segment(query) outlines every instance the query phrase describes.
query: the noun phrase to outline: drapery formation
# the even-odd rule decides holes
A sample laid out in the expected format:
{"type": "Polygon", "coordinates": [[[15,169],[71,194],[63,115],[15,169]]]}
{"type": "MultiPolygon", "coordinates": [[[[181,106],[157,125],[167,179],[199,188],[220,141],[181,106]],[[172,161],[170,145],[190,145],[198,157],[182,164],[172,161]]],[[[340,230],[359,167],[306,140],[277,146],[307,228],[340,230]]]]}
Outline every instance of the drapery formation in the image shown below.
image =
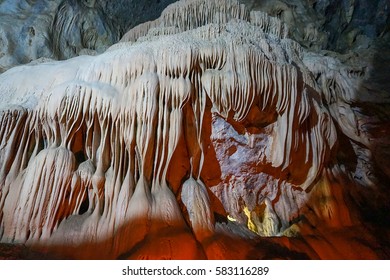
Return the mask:
{"type": "MultiPolygon", "coordinates": [[[[215,1],[187,0],[170,5],[158,20],[140,25],[125,35],[120,42],[98,56],[83,56],[60,62],[51,62],[11,69],[0,77],[1,108],[0,127],[0,177],[1,241],[18,242],[50,248],[104,244],[104,257],[173,258],[224,257],[223,245],[212,239],[222,233],[240,234],[221,225],[216,216],[223,216],[244,225],[260,236],[279,236],[285,234],[299,218],[313,191],[326,180],[323,176],[330,168],[337,139],[336,129],[327,105],[332,92],[315,78],[315,67],[304,61],[305,50],[288,38],[288,28],[277,19],[260,12],[249,12],[235,1],[215,1]],[[154,238],[159,238],[162,247],[155,254],[148,250],[154,238]],[[183,241],[185,250],[179,250],[183,241]]],[[[333,79],[334,87],[341,91],[350,78],[345,75],[333,79]]],[[[331,219],[339,206],[328,207],[316,215],[331,219]]],[[[70,252],[66,255],[74,257],[95,257],[94,252],[70,252]]],[[[346,218],[339,223],[352,224],[347,210],[342,210],[346,218]]]]}

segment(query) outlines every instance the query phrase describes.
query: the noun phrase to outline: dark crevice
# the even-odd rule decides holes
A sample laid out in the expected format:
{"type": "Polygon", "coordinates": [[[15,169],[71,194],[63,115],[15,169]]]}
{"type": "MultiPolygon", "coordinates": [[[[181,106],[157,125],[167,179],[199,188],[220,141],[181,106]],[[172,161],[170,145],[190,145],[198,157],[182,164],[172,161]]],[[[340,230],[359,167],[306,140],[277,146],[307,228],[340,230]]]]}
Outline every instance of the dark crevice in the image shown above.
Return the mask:
{"type": "Polygon", "coordinates": [[[79,210],[78,214],[81,215],[87,212],[89,208],[89,200],[87,195],[86,198],[82,203],[79,210]]]}

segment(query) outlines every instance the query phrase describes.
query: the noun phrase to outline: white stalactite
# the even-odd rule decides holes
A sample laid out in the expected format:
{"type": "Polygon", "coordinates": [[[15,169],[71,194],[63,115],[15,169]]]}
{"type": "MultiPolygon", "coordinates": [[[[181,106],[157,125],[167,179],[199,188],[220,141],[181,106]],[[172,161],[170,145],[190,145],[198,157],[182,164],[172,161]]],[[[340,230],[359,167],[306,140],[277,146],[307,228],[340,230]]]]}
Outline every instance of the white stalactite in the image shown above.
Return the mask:
{"type": "MultiPolygon", "coordinates": [[[[124,234],[137,227],[138,232],[132,243],[140,241],[153,227],[153,221],[159,220],[164,225],[186,227],[176,196],[167,181],[167,174],[181,138],[187,130],[195,139],[186,139],[188,154],[193,159],[194,175],[183,179],[181,198],[189,214],[192,229],[199,240],[214,232],[214,220],[206,187],[200,177],[202,170],[207,167],[204,163],[204,116],[211,103],[212,113],[223,117],[227,121],[244,123],[255,106],[265,115],[276,116],[265,122],[270,132],[270,144],[266,149],[263,163],[278,171],[272,175],[286,180],[302,192],[308,189],[318,177],[337,139],[332,119],[322,104],[315,80],[302,61],[302,47],[287,38],[288,30],[279,20],[256,12],[250,14],[235,1],[216,1],[186,0],[170,5],[158,20],[144,24],[132,30],[116,45],[100,56],[75,58],[64,62],[52,62],[16,68],[0,76],[1,103],[9,106],[2,108],[0,119],[0,197],[2,241],[17,242],[50,240],[52,233],[57,230],[56,237],[66,235],[66,219],[78,214],[84,201],[89,201],[87,222],[83,226],[86,233],[74,242],[83,243],[85,239],[102,240],[111,237],[124,228],[124,234]],[[186,109],[190,112],[194,127],[187,128],[186,109]],[[165,28],[173,28],[169,36],[165,28]],[[34,82],[35,77],[43,83],[34,82]]],[[[285,206],[268,210],[267,219],[277,221],[278,210],[287,211],[285,206]]],[[[267,233],[276,234],[279,228],[267,220],[267,233]]],[[[286,195],[281,203],[291,203],[296,208],[293,195],[286,195]]],[[[121,240],[114,241],[116,252],[123,252],[121,240]]],[[[335,79],[336,86],[345,89],[335,79]]],[[[328,99],[332,93],[324,92],[328,99]]],[[[273,202],[266,200],[268,207],[273,202]]]]}

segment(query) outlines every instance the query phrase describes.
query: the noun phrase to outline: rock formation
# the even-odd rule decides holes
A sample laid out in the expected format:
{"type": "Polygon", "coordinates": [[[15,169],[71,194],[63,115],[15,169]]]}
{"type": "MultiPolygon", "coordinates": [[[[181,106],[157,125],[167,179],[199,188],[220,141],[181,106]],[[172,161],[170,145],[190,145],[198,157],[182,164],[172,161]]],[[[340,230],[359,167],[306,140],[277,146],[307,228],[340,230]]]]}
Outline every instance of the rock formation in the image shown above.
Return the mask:
{"type": "Polygon", "coordinates": [[[119,38],[120,32],[106,14],[99,1],[67,0],[58,5],[51,25],[49,58],[12,68],[0,75],[0,236],[3,243],[22,243],[36,251],[72,258],[186,259],[311,258],[389,258],[388,159],[380,153],[388,153],[388,144],[382,123],[390,115],[376,116],[363,111],[378,99],[389,102],[388,89],[369,81],[372,76],[365,64],[339,54],[317,51],[329,43],[319,31],[299,38],[292,22],[269,16],[265,11],[251,10],[235,0],[182,0],[169,5],[157,20],[143,23],[129,30],[119,42],[104,50],[119,38]],[[298,41],[311,39],[314,43],[306,46],[298,41]],[[380,170],[375,166],[382,161],[384,166],[380,170]]]}

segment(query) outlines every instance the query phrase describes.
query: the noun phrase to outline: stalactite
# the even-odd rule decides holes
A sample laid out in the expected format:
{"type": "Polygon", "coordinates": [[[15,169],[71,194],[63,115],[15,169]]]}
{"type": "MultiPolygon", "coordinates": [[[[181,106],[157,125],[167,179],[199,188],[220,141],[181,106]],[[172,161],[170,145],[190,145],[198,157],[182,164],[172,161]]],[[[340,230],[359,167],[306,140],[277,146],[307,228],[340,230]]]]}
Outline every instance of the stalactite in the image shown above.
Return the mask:
{"type": "Polygon", "coordinates": [[[121,40],[123,42],[133,42],[148,34],[149,30],[154,28],[169,27],[174,27],[176,31],[174,32],[178,33],[193,29],[213,23],[223,24],[234,18],[237,19],[249,20],[249,13],[245,6],[239,3],[235,0],[214,0],[210,1],[198,0],[186,0],[184,1],[176,2],[168,6],[163,12],[160,18],[154,21],[144,23],[132,29],[125,34],[121,40]]]}
{"type": "Polygon", "coordinates": [[[100,56],[76,58],[65,62],[50,62],[9,72],[0,78],[0,90],[3,94],[2,101],[11,107],[2,109],[0,121],[0,159],[2,163],[0,177],[1,241],[40,243],[47,241],[58,245],[69,229],[72,218],[83,216],[82,231],[75,233],[72,244],[97,243],[113,239],[109,254],[133,257],[144,253],[131,251],[161,229],[180,228],[184,237],[188,236],[191,228],[197,241],[202,242],[217,232],[214,206],[210,194],[214,193],[225,211],[236,221],[243,222],[261,236],[281,235],[295,218],[322,172],[337,141],[336,131],[330,113],[322,104],[321,95],[331,104],[333,95],[340,96],[349,95],[347,78],[322,78],[320,86],[314,78],[317,72],[326,73],[326,67],[317,71],[305,61],[302,48],[288,37],[288,28],[277,19],[258,12],[250,13],[235,1],[186,0],[170,5],[158,20],[144,24],[128,32],[121,41],[100,56]],[[181,190],[174,190],[167,176],[178,149],[185,150],[189,167],[182,179],[181,190]],[[255,172],[257,181],[245,180],[234,175],[235,171],[223,164],[228,160],[234,163],[236,150],[242,164],[248,156],[256,166],[239,166],[245,174],[255,172]],[[6,84],[5,79],[15,81],[29,74],[45,76],[39,87],[26,77],[26,85],[6,84]],[[207,184],[206,175],[219,169],[222,177],[219,185],[207,184]],[[221,151],[227,138],[236,144],[228,158],[221,151]],[[208,173],[211,149],[221,164],[208,173]]]}

